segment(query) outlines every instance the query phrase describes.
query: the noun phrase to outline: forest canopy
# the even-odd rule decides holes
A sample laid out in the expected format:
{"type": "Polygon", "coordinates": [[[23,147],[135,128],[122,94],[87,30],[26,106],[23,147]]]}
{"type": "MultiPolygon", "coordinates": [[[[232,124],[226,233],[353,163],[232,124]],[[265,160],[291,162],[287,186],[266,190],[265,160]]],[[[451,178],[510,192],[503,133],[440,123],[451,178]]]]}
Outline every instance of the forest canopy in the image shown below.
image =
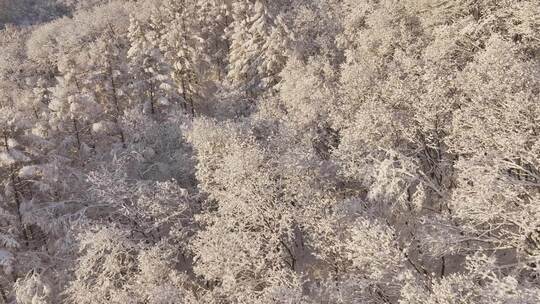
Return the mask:
{"type": "Polygon", "coordinates": [[[536,0],[44,0],[0,0],[0,304],[197,304],[275,303],[288,304],[336,303],[389,304],[540,304],[540,3],[536,0]]]}

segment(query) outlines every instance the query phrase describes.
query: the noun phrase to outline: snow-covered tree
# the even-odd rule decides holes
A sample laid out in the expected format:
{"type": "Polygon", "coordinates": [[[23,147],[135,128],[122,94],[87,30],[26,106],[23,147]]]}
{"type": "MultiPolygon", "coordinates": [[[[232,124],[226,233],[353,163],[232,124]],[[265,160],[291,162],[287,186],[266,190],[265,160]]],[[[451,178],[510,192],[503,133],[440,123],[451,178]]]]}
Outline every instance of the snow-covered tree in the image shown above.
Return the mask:
{"type": "Polygon", "coordinates": [[[175,84],[185,112],[194,116],[197,111],[196,106],[199,95],[200,73],[197,55],[198,56],[200,48],[200,43],[196,23],[194,23],[196,11],[196,7],[192,1],[167,1],[160,13],[163,26],[159,43],[159,47],[163,54],[165,61],[170,65],[170,76],[175,84]]]}
{"type": "Polygon", "coordinates": [[[277,1],[273,3],[262,0],[255,1],[234,1],[232,5],[232,22],[227,30],[227,35],[230,41],[229,66],[228,76],[233,83],[240,84],[249,92],[256,92],[272,86],[278,82],[277,77],[283,66],[288,55],[285,51],[290,39],[289,32],[280,14],[287,9],[289,4],[285,1],[277,1]]]}

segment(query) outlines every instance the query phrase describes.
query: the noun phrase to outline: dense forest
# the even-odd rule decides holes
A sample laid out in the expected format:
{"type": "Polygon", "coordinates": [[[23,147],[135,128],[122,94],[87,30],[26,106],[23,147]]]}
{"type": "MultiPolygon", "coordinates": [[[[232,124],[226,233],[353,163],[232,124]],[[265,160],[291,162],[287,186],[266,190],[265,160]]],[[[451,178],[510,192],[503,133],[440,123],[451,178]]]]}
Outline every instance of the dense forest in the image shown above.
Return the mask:
{"type": "Polygon", "coordinates": [[[535,0],[0,0],[0,304],[259,304],[540,304],[540,2],[535,0]]]}

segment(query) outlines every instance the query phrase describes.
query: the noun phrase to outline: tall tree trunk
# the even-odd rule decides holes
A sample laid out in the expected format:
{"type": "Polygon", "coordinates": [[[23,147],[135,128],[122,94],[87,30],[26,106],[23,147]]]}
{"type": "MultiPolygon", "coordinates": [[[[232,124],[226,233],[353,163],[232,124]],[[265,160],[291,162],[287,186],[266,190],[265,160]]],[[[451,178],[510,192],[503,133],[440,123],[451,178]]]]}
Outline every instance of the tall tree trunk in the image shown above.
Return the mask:
{"type": "Polygon", "coordinates": [[[186,114],[187,114],[188,108],[188,103],[186,89],[184,76],[182,76],[181,81],[182,92],[182,96],[184,101],[183,102],[183,107],[186,114]]]}
{"type": "Polygon", "coordinates": [[[77,121],[74,117],[72,120],[75,133],[77,142],[78,151],[80,152],[81,148],[81,144],[79,131],[77,121]]]}
{"type": "Polygon", "coordinates": [[[153,82],[152,81],[150,85],[151,89],[150,94],[150,98],[151,114],[155,114],[155,104],[154,106],[155,100],[155,86],[153,82]]]}
{"type": "Polygon", "coordinates": [[[123,147],[126,148],[126,145],[124,133],[120,126],[119,121],[118,119],[121,113],[118,99],[117,94],[116,84],[114,80],[114,76],[111,62],[109,62],[108,70],[112,87],[112,94],[113,100],[115,107],[115,115],[113,115],[115,124],[117,125],[119,132],[119,134],[122,144],[123,147]]]}
{"type": "Polygon", "coordinates": [[[4,145],[7,152],[9,152],[9,146],[8,141],[7,132],[4,131],[3,134],[4,145]]]}
{"type": "Polygon", "coordinates": [[[441,278],[445,276],[446,274],[446,260],[444,255],[442,258],[441,256],[441,270],[440,274],[441,278]]]}
{"type": "Polygon", "coordinates": [[[23,238],[25,241],[26,247],[29,247],[29,236],[27,228],[23,221],[21,210],[21,202],[19,190],[17,187],[17,182],[15,176],[15,166],[11,165],[13,166],[10,168],[11,174],[10,172],[10,177],[13,189],[14,195],[14,201],[16,206],[16,210],[17,216],[23,236],[23,238]]]}

